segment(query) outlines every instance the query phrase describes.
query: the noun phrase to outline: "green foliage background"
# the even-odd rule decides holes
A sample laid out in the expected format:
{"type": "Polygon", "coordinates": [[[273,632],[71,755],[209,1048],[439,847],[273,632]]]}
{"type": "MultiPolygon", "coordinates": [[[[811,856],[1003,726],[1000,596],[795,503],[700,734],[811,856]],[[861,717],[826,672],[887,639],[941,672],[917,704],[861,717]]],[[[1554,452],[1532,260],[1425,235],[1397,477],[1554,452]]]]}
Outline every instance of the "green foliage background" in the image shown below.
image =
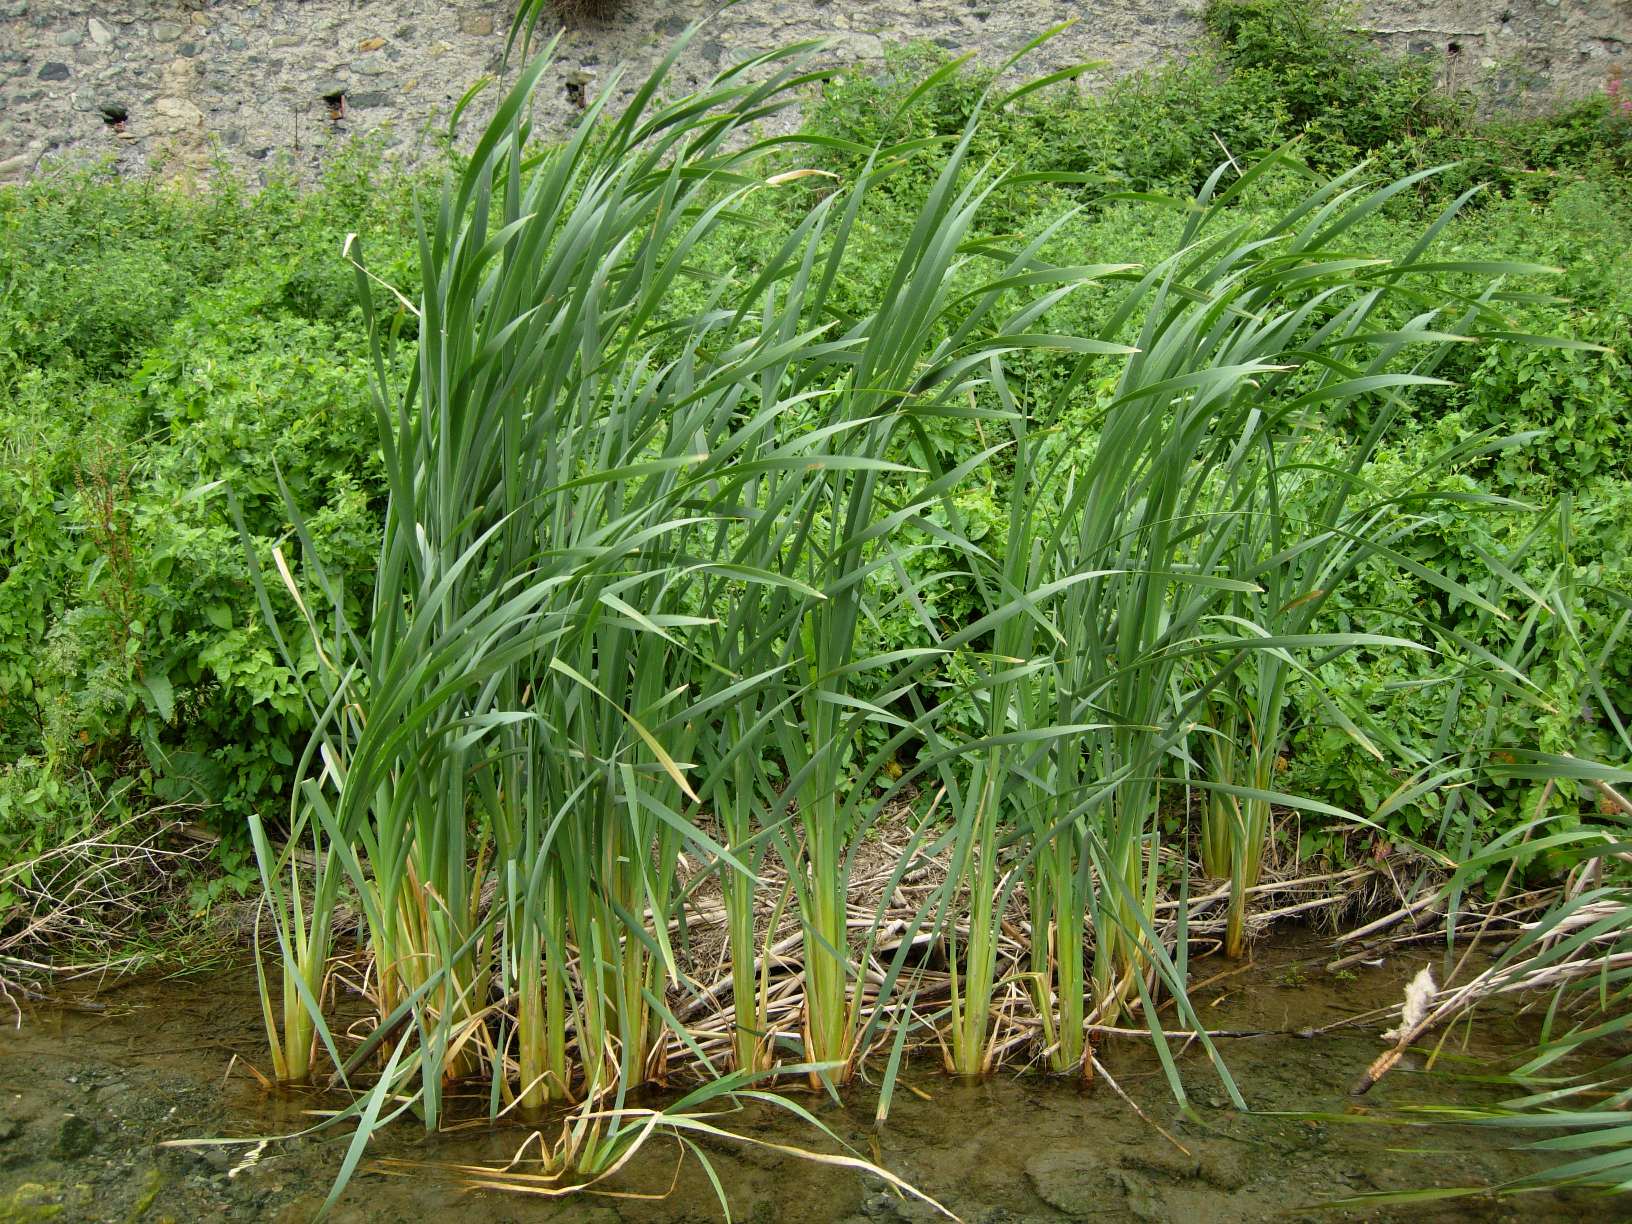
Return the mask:
{"type": "MultiPolygon", "coordinates": [[[[308,732],[294,677],[278,660],[256,606],[242,544],[219,492],[234,489],[264,568],[287,531],[278,480],[303,508],[325,562],[364,608],[384,496],[365,369],[365,341],[341,242],[360,230],[375,273],[412,299],[418,290],[411,204],[416,185],[358,147],[309,191],[282,180],[251,194],[225,173],[197,197],[87,169],[62,169],[0,195],[0,606],[0,858],[22,857],[106,817],[106,804],[196,803],[220,835],[224,863],[243,874],[247,813],[281,814],[286,775],[308,732]]],[[[1288,788],[1367,813],[1411,767],[1453,745],[1531,747],[1612,760],[1625,756],[1615,716],[1594,694],[1624,692],[1632,675],[1632,643],[1622,631],[1632,599],[1632,379],[1622,352],[1632,305],[1632,143],[1625,120],[1601,97],[1542,118],[1479,120],[1469,100],[1438,91],[1432,64],[1381,56],[1326,10],[1282,0],[1214,0],[1211,51],[1088,95],[1066,82],[988,119],[970,163],[1067,172],[1081,181],[1011,180],[985,213],[983,241],[999,247],[1074,209],[1050,245],[1063,262],[1147,261],[1180,228],[1182,203],[1227,156],[1243,164],[1293,140],[1316,174],[1371,159],[1378,179],[1458,160],[1457,168],[1401,195],[1354,238],[1358,250],[1398,250],[1455,193],[1483,184],[1477,204],[1440,239],[1443,259],[1516,257],[1559,265],[1562,276],[1514,286],[1514,330],[1603,344],[1608,353],[1487,345],[1450,365],[1454,387],[1416,398],[1416,416],[1372,466],[1375,485],[1401,494],[1412,559],[1476,585],[1497,556],[1528,591],[1554,590],[1569,616],[1528,617],[1525,591],[1507,584],[1497,601],[1512,619],[1496,620],[1391,567],[1374,566],[1330,604],[1331,627],[1430,640],[1435,624],[1526,668],[1546,700],[1508,707],[1492,730],[1489,686],[1456,683],[1468,651],[1439,636],[1439,655],[1349,653],[1320,671],[1330,695],[1386,734],[1389,760],[1376,762],[1305,700],[1284,751],[1288,788]],[[1422,458],[1473,431],[1529,436],[1452,472],[1421,470],[1422,458]],[[1407,495],[1430,488],[1494,492],[1513,500],[1501,509],[1414,505],[1407,495]]],[[[985,81],[975,69],[952,76],[910,113],[910,131],[886,127],[906,86],[939,60],[933,50],[907,49],[880,72],[853,71],[828,84],[808,118],[811,130],[857,144],[959,133],[985,81]]],[[[1389,818],[1400,837],[1452,842],[1531,813],[1544,796],[1519,784],[1410,805],[1389,818]]],[[[1022,361],[1016,386],[1045,411],[1065,458],[1093,445],[1096,398],[1059,399],[1068,371],[1057,355],[1022,361]]],[[[720,276],[754,265],[825,181],[816,175],[754,198],[732,248],[709,253],[720,276]]],[[[953,508],[970,540],[1000,550],[1009,477],[999,460],[962,488],[953,508]]],[[[950,467],[983,443],[972,420],[914,440],[910,462],[950,467]]],[[[910,214],[886,193],[863,220],[881,277],[910,214]]],[[[931,611],[951,627],[972,615],[973,592],[942,582],[931,611]]],[[[1358,854],[1345,828],[1304,826],[1303,851],[1358,854]]],[[[1092,328],[1106,302],[1086,295],[1064,304],[1057,331],[1092,328]]],[[[916,641],[919,631],[905,611],[870,628],[884,650],[916,641]]],[[[895,173],[903,189],[936,173],[934,147],[895,173]]],[[[928,575],[952,564],[926,535],[914,561],[928,575]]],[[[1326,443],[1336,454],[1364,421],[1330,420],[1326,443]]],[[[842,177],[860,163],[836,145],[817,168],[842,177]]],[[[934,679],[955,703],[961,663],[953,657],[934,679]]],[[[1266,186],[1239,206],[1273,210],[1276,188],[1266,186]]]]}

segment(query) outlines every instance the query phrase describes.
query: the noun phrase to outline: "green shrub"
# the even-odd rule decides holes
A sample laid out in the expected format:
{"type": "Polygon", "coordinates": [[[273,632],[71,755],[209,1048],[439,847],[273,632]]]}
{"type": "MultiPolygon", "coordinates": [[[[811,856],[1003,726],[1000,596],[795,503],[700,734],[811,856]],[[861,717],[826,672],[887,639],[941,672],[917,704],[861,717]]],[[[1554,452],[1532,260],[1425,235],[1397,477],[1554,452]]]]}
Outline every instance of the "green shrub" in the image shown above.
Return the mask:
{"type": "Polygon", "coordinates": [[[1438,64],[1426,57],[1387,57],[1347,26],[1348,11],[1326,3],[1302,4],[1276,0],[1210,0],[1205,11],[1206,26],[1220,45],[1230,72],[1246,92],[1275,97],[1284,113],[1291,132],[1305,134],[1309,160],[1322,168],[1346,167],[1362,154],[1421,132],[1459,131],[1469,125],[1470,103],[1438,89],[1438,64]]]}
{"type": "Polygon", "coordinates": [[[0,745],[7,760],[29,760],[64,777],[135,778],[157,799],[198,803],[232,840],[248,811],[281,802],[293,746],[304,740],[308,715],[261,622],[240,539],[218,490],[234,489],[262,560],[288,530],[279,481],[308,509],[318,551],[353,581],[355,598],[366,601],[382,486],[353,277],[339,254],[346,232],[388,233],[391,252],[378,266],[412,289],[417,255],[407,237],[407,191],[363,151],[339,163],[318,191],[277,183],[251,198],[226,177],[201,198],[75,171],[0,193],[0,263],[11,269],[0,314],[0,512],[10,527],[0,535],[0,745]]]}

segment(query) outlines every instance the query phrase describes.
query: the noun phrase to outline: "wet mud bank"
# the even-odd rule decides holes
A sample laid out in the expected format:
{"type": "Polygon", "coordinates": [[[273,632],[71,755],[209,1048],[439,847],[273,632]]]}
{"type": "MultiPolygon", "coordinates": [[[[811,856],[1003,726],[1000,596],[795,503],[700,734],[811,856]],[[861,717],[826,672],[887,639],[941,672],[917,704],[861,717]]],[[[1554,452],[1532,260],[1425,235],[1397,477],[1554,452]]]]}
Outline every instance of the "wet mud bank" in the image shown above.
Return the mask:
{"type": "MultiPolygon", "coordinates": [[[[1253,1113],[1236,1112],[1200,1047],[1178,1050],[1191,1112],[1175,1104],[1147,1041],[1108,1039],[1099,1055],[1143,1118],[1104,1082],[1084,1088],[1034,1075],[1002,1074],[980,1084],[951,1081],[922,1059],[905,1073],[884,1128],[871,1127],[877,1097],[864,1085],[840,1106],[806,1095],[799,1100],[864,1158],[876,1160],[969,1221],[1482,1220],[1629,1219],[1618,1203],[1558,1194],[1332,1210],[1323,1203],[1378,1191],[1501,1183],[1536,1167],[1493,1129],[1367,1125],[1377,1115],[1402,1104],[1485,1104],[1502,1094],[1474,1078],[1517,1050],[1528,1035],[1522,1016],[1493,1016],[1447,1042],[1436,1070],[1404,1064],[1363,1099],[1349,1096],[1350,1085],[1382,1048],[1375,1025],[1308,1034],[1392,1001],[1430,952],[1339,975],[1327,974],[1328,944],[1296,933],[1259,948],[1249,967],[1203,961],[1193,967],[1196,1008],[1211,1028],[1267,1033],[1218,1043],[1253,1113]]],[[[249,1068],[264,1056],[253,968],[245,966],[197,977],[115,983],[36,1007],[0,1031],[0,1221],[308,1220],[318,1211],[345,1151],[347,1134],[337,1132],[257,1146],[161,1147],[165,1140],[275,1135],[301,1129],[334,1099],[268,1093],[249,1068]]],[[[395,1161],[393,1176],[365,1162],[332,1218],[344,1221],[420,1221],[444,1213],[464,1221],[703,1221],[723,1218],[708,1176],[670,1140],[654,1139],[602,1194],[555,1199],[467,1189],[444,1166],[508,1161],[528,1137],[526,1128],[473,1127],[433,1136],[403,1121],[372,1147],[369,1158],[395,1161]]],[[[937,1213],[862,1173],[812,1163],[751,1143],[715,1141],[704,1148],[739,1220],[929,1220],[937,1213]]],[[[770,1143],[831,1150],[831,1144],[784,1112],[756,1107],[712,1120],[725,1129],[770,1143]]]]}

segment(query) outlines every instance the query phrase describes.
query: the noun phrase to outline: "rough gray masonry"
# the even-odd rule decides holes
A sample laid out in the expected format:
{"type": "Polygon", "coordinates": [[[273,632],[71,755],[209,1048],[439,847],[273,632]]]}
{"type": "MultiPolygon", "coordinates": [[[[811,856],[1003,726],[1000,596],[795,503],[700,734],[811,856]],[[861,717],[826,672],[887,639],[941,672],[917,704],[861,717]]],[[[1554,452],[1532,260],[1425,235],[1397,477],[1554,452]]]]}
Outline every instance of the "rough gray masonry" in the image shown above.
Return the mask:
{"type": "MultiPolygon", "coordinates": [[[[64,159],[111,159],[122,172],[190,178],[205,172],[216,155],[252,175],[285,158],[309,175],[339,141],[374,131],[395,155],[412,159],[435,147],[434,133],[473,80],[498,68],[513,0],[0,0],[0,182],[19,179],[64,159]]],[[[745,0],[715,15],[680,63],[679,84],[697,84],[726,62],[797,39],[832,35],[835,61],[876,62],[890,44],[922,40],[992,60],[1056,23],[1075,18],[1077,23],[1028,61],[1033,72],[1084,59],[1106,61],[1105,71],[1082,87],[1185,53],[1203,39],[1199,0],[745,0]]],[[[1500,105],[1534,106],[1601,90],[1632,39],[1632,0],[1371,0],[1358,23],[1386,47],[1436,55],[1448,81],[1482,90],[1500,105]]],[[[544,126],[563,126],[619,64],[636,80],[687,24],[718,7],[709,0],[624,0],[610,18],[568,29],[539,101],[538,116],[544,126]]]]}

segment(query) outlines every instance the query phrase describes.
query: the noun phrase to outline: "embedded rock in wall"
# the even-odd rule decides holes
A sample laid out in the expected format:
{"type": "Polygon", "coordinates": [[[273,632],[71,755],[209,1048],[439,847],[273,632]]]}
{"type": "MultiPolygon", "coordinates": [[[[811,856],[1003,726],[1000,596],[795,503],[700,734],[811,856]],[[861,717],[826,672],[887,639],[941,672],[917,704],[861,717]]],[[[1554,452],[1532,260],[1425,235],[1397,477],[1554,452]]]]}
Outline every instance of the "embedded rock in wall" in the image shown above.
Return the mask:
{"type": "MultiPolygon", "coordinates": [[[[256,170],[284,158],[309,175],[337,142],[370,132],[394,155],[412,160],[437,146],[448,114],[473,81],[498,69],[514,0],[5,0],[0,4],[0,182],[27,176],[47,158],[111,159],[122,172],[196,176],[217,156],[236,168],[256,170]]],[[[832,62],[876,62],[889,44],[921,41],[998,60],[1053,24],[1080,19],[1028,61],[1033,72],[1090,59],[1107,65],[1087,85],[1184,53],[1203,39],[1199,0],[744,0],[716,14],[689,47],[678,68],[678,85],[696,85],[734,59],[796,40],[830,35],[832,62]]],[[[1632,4],[1625,0],[1371,0],[1360,21],[1385,47],[1439,55],[1446,79],[1512,105],[1531,105],[1599,90],[1632,36],[1632,4]]],[[[622,64],[624,92],[690,23],[719,7],[704,0],[623,0],[608,18],[567,29],[535,110],[542,128],[563,127],[622,64]]]]}
{"type": "Polygon", "coordinates": [[[1442,79],[1451,87],[1477,90],[1488,103],[1518,107],[1581,97],[1602,89],[1632,41],[1632,5],[1623,0],[1438,0],[1434,3],[1413,3],[1408,0],[1372,0],[1364,6],[1364,27],[1385,50],[1440,56],[1443,62],[1442,79]]]}

